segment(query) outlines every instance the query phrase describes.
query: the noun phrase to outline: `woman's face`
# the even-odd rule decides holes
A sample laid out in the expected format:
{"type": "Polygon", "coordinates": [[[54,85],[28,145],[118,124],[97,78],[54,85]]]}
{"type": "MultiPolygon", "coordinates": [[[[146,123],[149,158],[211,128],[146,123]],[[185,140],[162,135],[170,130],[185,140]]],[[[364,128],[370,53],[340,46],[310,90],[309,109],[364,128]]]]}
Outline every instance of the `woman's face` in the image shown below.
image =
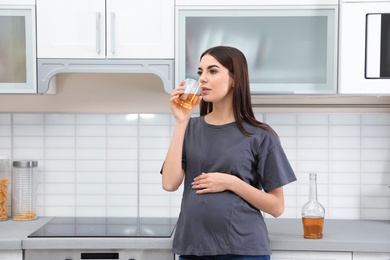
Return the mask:
{"type": "Polygon", "coordinates": [[[202,85],[202,97],[204,101],[216,103],[217,102],[226,99],[227,97],[231,97],[232,89],[232,79],[227,68],[223,67],[213,56],[207,54],[202,57],[198,70],[199,81],[202,85]]]}

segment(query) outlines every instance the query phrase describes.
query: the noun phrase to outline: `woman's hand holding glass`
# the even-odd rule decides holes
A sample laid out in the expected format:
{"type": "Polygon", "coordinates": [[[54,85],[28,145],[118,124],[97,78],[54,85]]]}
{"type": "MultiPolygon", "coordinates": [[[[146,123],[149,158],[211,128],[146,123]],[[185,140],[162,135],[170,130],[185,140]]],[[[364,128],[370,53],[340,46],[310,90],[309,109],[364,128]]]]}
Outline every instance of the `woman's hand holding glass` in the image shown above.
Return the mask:
{"type": "Polygon", "coordinates": [[[179,97],[185,93],[185,81],[183,80],[178,87],[173,90],[171,94],[170,103],[171,109],[174,115],[176,120],[184,121],[189,119],[194,109],[200,102],[202,98],[200,96],[197,100],[192,108],[185,107],[181,105],[176,101],[181,98],[179,97]]]}

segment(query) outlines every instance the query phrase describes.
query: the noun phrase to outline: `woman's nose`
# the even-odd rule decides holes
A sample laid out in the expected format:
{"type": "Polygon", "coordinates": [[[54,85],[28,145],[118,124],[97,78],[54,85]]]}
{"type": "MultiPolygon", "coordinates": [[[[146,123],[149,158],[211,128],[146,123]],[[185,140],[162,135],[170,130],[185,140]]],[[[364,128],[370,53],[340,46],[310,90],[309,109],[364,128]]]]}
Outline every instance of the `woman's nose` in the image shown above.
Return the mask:
{"type": "Polygon", "coordinates": [[[206,80],[203,74],[200,74],[198,79],[199,83],[204,83],[206,80]]]}

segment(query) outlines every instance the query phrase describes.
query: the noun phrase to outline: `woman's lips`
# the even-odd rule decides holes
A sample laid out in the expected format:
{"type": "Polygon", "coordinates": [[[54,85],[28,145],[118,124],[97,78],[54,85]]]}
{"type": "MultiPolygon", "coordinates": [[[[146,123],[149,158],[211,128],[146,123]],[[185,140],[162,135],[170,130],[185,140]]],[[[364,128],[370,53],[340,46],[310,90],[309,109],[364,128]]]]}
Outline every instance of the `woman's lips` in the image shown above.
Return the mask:
{"type": "Polygon", "coordinates": [[[202,92],[201,90],[202,95],[208,94],[207,93],[211,90],[207,88],[206,88],[202,88],[202,92]]]}

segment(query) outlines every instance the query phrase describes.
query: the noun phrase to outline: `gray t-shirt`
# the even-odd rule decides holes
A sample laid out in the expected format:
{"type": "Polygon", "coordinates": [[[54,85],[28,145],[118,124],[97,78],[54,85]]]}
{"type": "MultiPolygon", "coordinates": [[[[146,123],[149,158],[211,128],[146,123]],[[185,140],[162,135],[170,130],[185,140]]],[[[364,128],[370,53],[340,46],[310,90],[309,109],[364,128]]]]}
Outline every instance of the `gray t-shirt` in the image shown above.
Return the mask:
{"type": "Polygon", "coordinates": [[[177,224],[173,242],[173,252],[180,255],[221,255],[226,254],[249,255],[271,255],[267,229],[261,212],[232,192],[228,191],[198,195],[191,185],[193,179],[201,173],[218,172],[234,175],[260,190],[269,191],[287,184],[296,180],[295,175],[288,161],[277,137],[272,133],[245,123],[244,127],[254,135],[246,136],[240,131],[235,122],[229,124],[218,126],[207,124],[203,117],[191,118],[187,127],[184,141],[183,154],[183,168],[185,172],[184,187],[180,214],[177,224]]]}

